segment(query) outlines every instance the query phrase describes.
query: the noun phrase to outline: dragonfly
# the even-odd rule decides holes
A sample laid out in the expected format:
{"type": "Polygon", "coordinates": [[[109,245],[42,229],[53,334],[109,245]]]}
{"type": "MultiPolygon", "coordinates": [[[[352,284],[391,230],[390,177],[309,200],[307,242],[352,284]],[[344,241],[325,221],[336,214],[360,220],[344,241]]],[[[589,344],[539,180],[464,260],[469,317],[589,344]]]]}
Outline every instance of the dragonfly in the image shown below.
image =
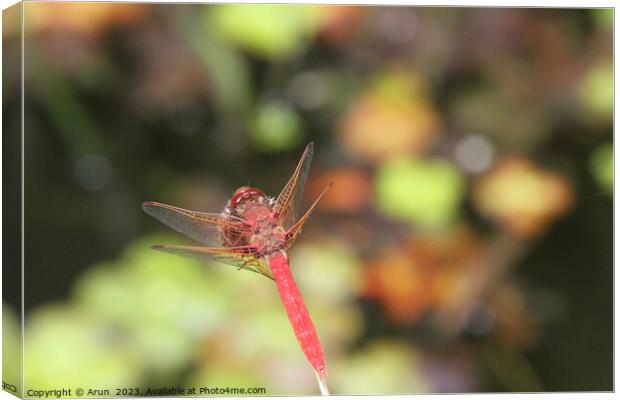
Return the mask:
{"type": "Polygon", "coordinates": [[[300,233],[304,225],[321,199],[333,185],[333,181],[328,185],[304,214],[299,215],[303,191],[313,155],[313,143],[309,142],[293,174],[277,197],[267,196],[261,189],[245,186],[238,188],[219,213],[211,213],[192,211],[157,202],[146,202],[141,206],[145,212],[175,230],[199,242],[205,246],[157,245],[151,247],[156,250],[191,258],[215,261],[260,274],[275,281],[281,300],[299,345],[316,374],[322,394],[328,394],[325,378],[327,373],[323,351],[316,329],[289,267],[288,252],[300,233]]]}

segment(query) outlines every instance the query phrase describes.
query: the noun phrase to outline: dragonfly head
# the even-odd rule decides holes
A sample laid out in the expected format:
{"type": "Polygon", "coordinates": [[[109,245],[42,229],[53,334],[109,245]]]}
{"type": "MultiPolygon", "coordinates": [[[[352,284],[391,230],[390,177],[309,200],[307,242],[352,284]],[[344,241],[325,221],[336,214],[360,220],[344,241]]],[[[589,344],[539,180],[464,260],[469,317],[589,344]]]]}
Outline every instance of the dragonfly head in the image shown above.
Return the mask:
{"type": "Polygon", "coordinates": [[[259,189],[244,186],[236,190],[230,201],[230,208],[235,209],[240,206],[242,206],[249,202],[255,203],[259,202],[266,197],[263,191],[259,189]]]}

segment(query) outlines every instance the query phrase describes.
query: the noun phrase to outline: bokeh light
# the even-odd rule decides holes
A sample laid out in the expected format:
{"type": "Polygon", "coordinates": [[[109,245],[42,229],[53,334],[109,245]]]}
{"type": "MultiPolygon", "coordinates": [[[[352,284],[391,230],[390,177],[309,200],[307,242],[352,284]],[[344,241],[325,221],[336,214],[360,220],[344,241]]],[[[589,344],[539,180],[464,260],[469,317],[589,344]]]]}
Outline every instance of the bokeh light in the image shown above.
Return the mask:
{"type": "Polygon", "coordinates": [[[610,144],[604,144],[594,150],[591,156],[590,164],[591,170],[600,187],[610,195],[613,193],[614,173],[614,166],[613,149],[610,144]]]}
{"type": "Polygon", "coordinates": [[[573,192],[568,181],[560,175],[544,169],[534,164],[530,160],[516,156],[504,158],[497,163],[492,170],[478,181],[473,192],[473,201],[482,214],[497,219],[508,230],[515,234],[527,237],[534,236],[543,232],[552,220],[566,213],[573,204],[573,192]]]}
{"type": "Polygon", "coordinates": [[[463,179],[454,167],[442,160],[419,160],[396,158],[384,163],[377,172],[376,183],[376,202],[379,209],[389,216],[405,219],[425,227],[437,227],[445,224],[454,219],[458,211],[459,202],[463,194],[463,179]]]}

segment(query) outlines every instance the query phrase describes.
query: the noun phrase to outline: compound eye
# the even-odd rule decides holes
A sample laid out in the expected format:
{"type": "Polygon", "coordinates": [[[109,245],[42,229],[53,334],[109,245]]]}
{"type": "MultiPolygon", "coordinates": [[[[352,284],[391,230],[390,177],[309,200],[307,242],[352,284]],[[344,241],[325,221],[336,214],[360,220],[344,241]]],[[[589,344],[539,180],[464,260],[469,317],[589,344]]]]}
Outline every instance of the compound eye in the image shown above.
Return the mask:
{"type": "Polygon", "coordinates": [[[231,207],[236,208],[242,200],[247,200],[254,196],[258,197],[265,196],[263,191],[256,188],[244,187],[237,190],[237,191],[233,196],[231,200],[231,207]]]}

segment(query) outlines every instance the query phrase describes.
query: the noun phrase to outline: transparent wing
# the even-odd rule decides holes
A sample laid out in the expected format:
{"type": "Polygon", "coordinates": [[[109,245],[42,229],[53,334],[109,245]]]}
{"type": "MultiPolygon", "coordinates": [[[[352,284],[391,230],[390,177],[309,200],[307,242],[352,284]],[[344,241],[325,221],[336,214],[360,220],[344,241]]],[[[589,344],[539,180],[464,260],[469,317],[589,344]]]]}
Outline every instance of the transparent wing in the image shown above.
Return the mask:
{"type": "Polygon", "coordinates": [[[277,198],[275,208],[277,217],[281,225],[286,229],[290,228],[300,216],[300,206],[302,202],[302,197],[305,184],[308,174],[313,154],[313,142],[310,142],[307,146],[293,174],[286,185],[277,198]]]}
{"type": "Polygon", "coordinates": [[[323,191],[311,206],[302,217],[298,219],[296,223],[287,231],[286,236],[286,248],[290,247],[294,242],[300,233],[303,226],[318,204],[324,195],[330,190],[333,185],[332,181],[323,191]]]}
{"type": "Polygon", "coordinates": [[[141,206],[145,212],[162,222],[171,228],[197,241],[210,246],[220,246],[223,242],[221,235],[223,230],[240,234],[248,232],[249,228],[241,219],[234,217],[224,218],[218,214],[197,212],[187,210],[177,207],[155,202],[146,202],[141,206]]]}
{"type": "Polygon", "coordinates": [[[185,257],[197,259],[214,261],[234,266],[240,269],[248,270],[265,276],[273,280],[270,268],[262,257],[257,257],[256,250],[253,246],[225,247],[210,247],[188,246],[164,245],[156,245],[151,247],[156,250],[185,257]]]}

